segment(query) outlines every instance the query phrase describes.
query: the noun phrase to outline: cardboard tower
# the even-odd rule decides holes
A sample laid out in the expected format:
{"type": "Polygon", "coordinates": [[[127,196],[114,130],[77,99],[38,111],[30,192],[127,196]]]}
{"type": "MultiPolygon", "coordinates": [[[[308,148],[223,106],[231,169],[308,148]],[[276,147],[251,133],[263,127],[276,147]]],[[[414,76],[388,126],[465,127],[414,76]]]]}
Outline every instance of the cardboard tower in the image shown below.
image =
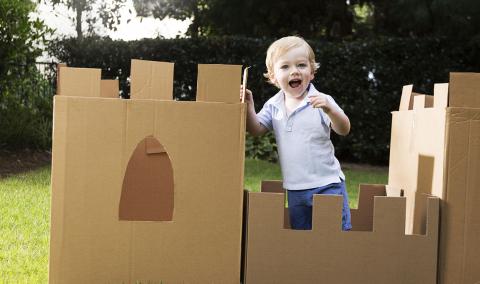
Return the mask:
{"type": "Polygon", "coordinates": [[[118,99],[118,83],[100,81],[100,69],[60,67],[59,90],[54,99],[54,115],[52,177],[52,204],[49,283],[238,283],[240,278],[245,126],[245,105],[238,102],[242,66],[210,65],[198,65],[197,102],[173,102],[173,63],[133,60],[131,71],[131,100],[118,99]]]}

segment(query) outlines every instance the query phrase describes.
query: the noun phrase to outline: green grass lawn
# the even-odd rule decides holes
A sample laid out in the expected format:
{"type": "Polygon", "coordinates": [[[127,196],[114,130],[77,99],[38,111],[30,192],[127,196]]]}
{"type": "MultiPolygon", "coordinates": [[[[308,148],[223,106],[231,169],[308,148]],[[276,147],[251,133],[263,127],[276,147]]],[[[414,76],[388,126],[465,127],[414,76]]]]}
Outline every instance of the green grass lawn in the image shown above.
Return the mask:
{"type": "MultiPolygon", "coordinates": [[[[38,170],[14,176],[0,180],[0,283],[46,283],[48,278],[48,266],[50,211],[50,167],[45,167],[38,170]]],[[[262,161],[247,159],[245,167],[245,188],[259,192],[261,180],[281,179],[279,166],[262,161]]],[[[356,208],[357,200],[357,189],[359,183],[387,183],[387,172],[379,170],[351,170],[347,168],[345,171],[351,206],[356,208]]]]}

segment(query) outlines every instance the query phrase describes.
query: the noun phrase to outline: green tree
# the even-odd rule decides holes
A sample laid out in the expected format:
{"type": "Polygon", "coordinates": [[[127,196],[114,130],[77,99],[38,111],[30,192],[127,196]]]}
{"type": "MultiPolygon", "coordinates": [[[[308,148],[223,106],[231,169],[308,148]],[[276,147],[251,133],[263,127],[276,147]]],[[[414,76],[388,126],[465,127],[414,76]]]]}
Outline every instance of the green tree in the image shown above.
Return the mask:
{"type": "Polygon", "coordinates": [[[351,11],[351,6],[344,1],[328,0],[299,0],[295,1],[281,0],[266,0],[260,1],[248,0],[134,0],[135,9],[140,16],[151,16],[161,19],[169,17],[181,20],[191,19],[192,23],[189,28],[187,34],[193,37],[201,35],[238,35],[254,37],[275,36],[280,36],[288,34],[300,34],[305,37],[327,36],[332,37],[341,37],[351,34],[353,17],[351,11]]]}
{"type": "Polygon", "coordinates": [[[82,25],[84,20],[87,23],[88,33],[94,33],[95,24],[100,21],[103,26],[111,30],[116,30],[117,25],[120,23],[120,10],[125,4],[126,0],[42,0],[44,3],[49,4],[55,7],[62,5],[66,6],[70,10],[74,11],[75,15],[71,20],[75,23],[76,34],[79,39],[83,38],[84,33],[82,25]]]}
{"type": "Polygon", "coordinates": [[[47,43],[46,36],[52,31],[45,26],[44,22],[38,19],[33,19],[29,17],[30,13],[35,11],[36,6],[31,0],[2,0],[0,3],[0,84],[4,83],[9,80],[11,76],[15,74],[11,62],[22,63],[34,61],[36,57],[40,55],[42,50],[39,46],[43,46],[47,43]]]}
{"type": "Polygon", "coordinates": [[[44,78],[36,68],[35,60],[42,52],[42,48],[49,43],[45,40],[52,31],[40,20],[32,18],[31,13],[35,11],[36,4],[30,0],[0,0],[0,149],[11,148],[18,148],[28,146],[49,147],[50,134],[48,125],[51,125],[51,96],[40,96],[42,85],[38,84],[44,78]],[[45,138],[41,141],[40,135],[45,138]]]}

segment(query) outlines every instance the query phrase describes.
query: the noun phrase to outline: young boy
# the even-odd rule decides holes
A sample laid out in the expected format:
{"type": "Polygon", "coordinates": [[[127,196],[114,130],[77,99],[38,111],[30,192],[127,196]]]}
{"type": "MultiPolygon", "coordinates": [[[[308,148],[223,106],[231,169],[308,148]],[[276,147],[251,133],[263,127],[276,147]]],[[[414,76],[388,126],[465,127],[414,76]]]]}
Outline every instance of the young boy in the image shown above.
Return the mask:
{"type": "Polygon", "coordinates": [[[287,191],[290,220],[293,229],[308,230],[312,228],[312,206],[313,194],[335,194],[343,196],[342,230],[351,230],[350,212],[345,184],[345,177],[334,154],[334,148],[330,138],[330,128],[340,135],[347,135],[350,130],[350,121],[343,111],[335,102],[332,97],[317,91],[311,82],[318,67],[313,50],[306,41],[299,37],[289,36],[280,39],[271,44],[267,51],[266,64],[268,72],[264,75],[269,81],[280,89],[278,93],[267,101],[259,114],[255,113],[253,97],[251,90],[246,90],[245,97],[247,104],[247,131],[254,136],[262,135],[273,129],[276,138],[283,180],[283,186],[287,191]]]}

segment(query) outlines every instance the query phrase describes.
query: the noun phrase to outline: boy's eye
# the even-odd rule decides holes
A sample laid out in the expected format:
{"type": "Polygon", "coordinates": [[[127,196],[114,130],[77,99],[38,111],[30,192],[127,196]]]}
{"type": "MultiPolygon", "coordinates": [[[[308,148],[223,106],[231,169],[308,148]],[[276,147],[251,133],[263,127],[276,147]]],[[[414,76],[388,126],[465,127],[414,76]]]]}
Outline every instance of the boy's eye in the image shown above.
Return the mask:
{"type": "Polygon", "coordinates": [[[308,66],[307,65],[306,63],[300,63],[299,65],[298,63],[298,67],[304,68],[308,66]]]}
{"type": "Polygon", "coordinates": [[[288,65],[283,65],[279,68],[282,69],[287,69],[288,67],[288,65]]]}

